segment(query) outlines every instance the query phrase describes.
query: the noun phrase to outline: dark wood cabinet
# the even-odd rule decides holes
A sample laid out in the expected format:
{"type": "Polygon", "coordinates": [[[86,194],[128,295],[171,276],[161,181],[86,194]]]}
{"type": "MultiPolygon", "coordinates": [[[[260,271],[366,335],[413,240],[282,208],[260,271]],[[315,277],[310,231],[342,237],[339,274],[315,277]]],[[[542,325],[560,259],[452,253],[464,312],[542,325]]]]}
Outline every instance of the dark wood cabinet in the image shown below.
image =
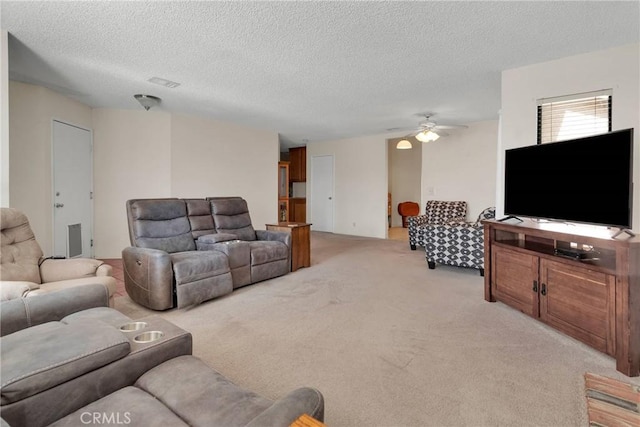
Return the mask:
{"type": "Polygon", "coordinates": [[[306,147],[297,147],[289,149],[289,160],[290,164],[289,173],[289,180],[292,182],[306,182],[306,147]]]}
{"type": "Polygon", "coordinates": [[[540,264],[540,319],[544,322],[567,334],[576,338],[597,349],[615,357],[615,276],[592,270],[543,259],[540,264]]]}
{"type": "Polygon", "coordinates": [[[519,310],[598,350],[615,357],[617,370],[629,376],[638,376],[640,372],[640,274],[640,237],[616,240],[610,237],[590,236],[586,230],[582,235],[559,231],[531,222],[515,225],[489,220],[484,222],[485,244],[485,300],[492,302],[499,301],[519,310]],[[578,257],[560,256],[557,250],[575,247],[588,251],[588,256],[578,257]]]}
{"type": "Polygon", "coordinates": [[[306,223],[306,198],[289,198],[289,221],[299,223],[306,223]]]}
{"type": "Polygon", "coordinates": [[[491,270],[493,286],[493,292],[498,299],[532,317],[538,317],[539,309],[539,303],[537,290],[531,290],[537,286],[538,262],[538,258],[529,254],[520,253],[499,247],[494,247],[492,257],[494,261],[493,268],[491,270]]]}
{"type": "Polygon", "coordinates": [[[278,217],[279,221],[287,221],[290,215],[289,198],[289,162],[283,161],[278,162],[278,217]]]}

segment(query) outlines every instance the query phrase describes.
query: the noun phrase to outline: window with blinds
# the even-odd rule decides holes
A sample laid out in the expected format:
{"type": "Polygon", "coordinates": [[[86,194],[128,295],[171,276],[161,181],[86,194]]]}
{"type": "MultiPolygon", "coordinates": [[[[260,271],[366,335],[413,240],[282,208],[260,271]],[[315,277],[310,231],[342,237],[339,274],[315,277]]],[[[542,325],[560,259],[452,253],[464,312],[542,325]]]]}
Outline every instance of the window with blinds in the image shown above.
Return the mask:
{"type": "Polygon", "coordinates": [[[612,131],[611,122],[612,90],[606,90],[602,91],[552,98],[539,99],[538,104],[538,117],[537,138],[538,144],[573,139],[612,131]]]}

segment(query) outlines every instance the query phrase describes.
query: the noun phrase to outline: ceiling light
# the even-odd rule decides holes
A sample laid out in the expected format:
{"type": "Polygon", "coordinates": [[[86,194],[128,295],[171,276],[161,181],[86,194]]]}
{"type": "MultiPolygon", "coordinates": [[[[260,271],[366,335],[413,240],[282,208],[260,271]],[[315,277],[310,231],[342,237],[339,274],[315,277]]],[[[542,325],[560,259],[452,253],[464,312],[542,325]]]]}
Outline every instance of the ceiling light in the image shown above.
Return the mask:
{"type": "Polygon", "coordinates": [[[161,99],[157,97],[149,95],[141,94],[137,94],[133,96],[147,111],[152,107],[156,106],[160,103],[161,99]]]}
{"type": "Polygon", "coordinates": [[[412,145],[411,142],[405,139],[403,139],[398,142],[396,146],[396,149],[412,149],[412,145]]]}
{"type": "Polygon", "coordinates": [[[440,136],[438,134],[430,130],[423,130],[414,137],[418,140],[425,143],[437,140],[440,136]]]}

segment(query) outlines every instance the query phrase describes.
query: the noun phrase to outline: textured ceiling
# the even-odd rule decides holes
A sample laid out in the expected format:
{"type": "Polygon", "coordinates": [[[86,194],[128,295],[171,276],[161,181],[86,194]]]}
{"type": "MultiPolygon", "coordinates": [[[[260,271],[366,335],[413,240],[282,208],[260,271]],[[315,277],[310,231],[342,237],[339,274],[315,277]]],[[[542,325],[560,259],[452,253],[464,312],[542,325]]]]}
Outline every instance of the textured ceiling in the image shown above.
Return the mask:
{"type": "Polygon", "coordinates": [[[433,112],[438,123],[464,123],[498,118],[501,70],[640,41],[640,2],[551,2],[360,2],[19,2],[1,1],[1,26],[10,33],[10,78],[46,86],[93,107],[140,109],[134,93],[146,93],[163,98],[159,110],[207,117],[279,132],[286,145],[379,133],[391,128],[417,126],[416,112],[433,112]],[[173,90],[146,81],[155,76],[182,83],[173,90]]]}

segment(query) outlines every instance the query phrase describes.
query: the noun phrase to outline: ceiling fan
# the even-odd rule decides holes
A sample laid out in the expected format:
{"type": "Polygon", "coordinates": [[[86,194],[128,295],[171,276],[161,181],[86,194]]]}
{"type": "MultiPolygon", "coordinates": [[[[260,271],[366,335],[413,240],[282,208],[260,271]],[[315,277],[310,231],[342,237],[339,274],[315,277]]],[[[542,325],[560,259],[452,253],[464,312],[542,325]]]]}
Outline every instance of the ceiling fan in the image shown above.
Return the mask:
{"type": "MultiPolygon", "coordinates": [[[[464,125],[440,125],[431,120],[432,114],[426,114],[419,114],[426,119],[420,122],[419,123],[419,127],[415,129],[405,137],[414,137],[419,141],[424,143],[434,141],[443,136],[448,136],[449,134],[443,131],[443,130],[468,128],[464,125]]],[[[404,139],[398,143],[396,148],[401,149],[408,149],[412,148],[411,144],[408,140],[404,139]]]]}

